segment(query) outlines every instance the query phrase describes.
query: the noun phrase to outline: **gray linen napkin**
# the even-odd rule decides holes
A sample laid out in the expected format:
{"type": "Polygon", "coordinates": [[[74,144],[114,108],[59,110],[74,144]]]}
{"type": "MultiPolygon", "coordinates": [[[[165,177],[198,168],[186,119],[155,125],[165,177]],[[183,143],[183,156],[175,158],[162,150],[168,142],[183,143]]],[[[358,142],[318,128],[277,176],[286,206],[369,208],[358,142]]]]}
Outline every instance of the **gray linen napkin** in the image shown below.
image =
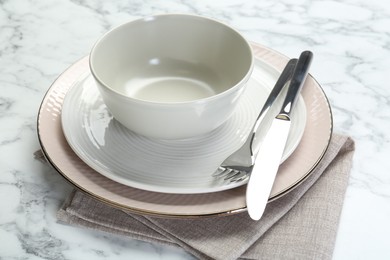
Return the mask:
{"type": "Polygon", "coordinates": [[[139,215],[111,207],[77,190],[72,193],[58,212],[57,216],[60,221],[73,225],[86,227],[123,235],[139,240],[179,246],[200,259],[331,259],[346,188],[347,187],[354,149],[354,141],[348,137],[334,134],[327,152],[319,164],[307,180],[285,196],[268,204],[263,218],[257,222],[252,220],[244,213],[223,217],[199,219],[168,219],[139,215]]]}

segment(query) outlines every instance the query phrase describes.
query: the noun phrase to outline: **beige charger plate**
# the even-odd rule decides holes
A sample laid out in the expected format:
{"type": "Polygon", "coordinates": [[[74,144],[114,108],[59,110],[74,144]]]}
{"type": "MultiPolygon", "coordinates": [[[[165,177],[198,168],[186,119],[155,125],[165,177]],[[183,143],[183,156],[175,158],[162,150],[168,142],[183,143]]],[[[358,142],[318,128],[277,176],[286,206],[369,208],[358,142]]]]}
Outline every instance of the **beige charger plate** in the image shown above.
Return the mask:
{"type": "MultiPolygon", "coordinates": [[[[61,111],[64,98],[69,89],[80,76],[89,71],[87,56],[70,67],[55,81],[46,94],[42,102],[38,117],[38,135],[42,149],[47,159],[58,172],[74,185],[88,194],[104,202],[120,208],[130,210],[137,213],[174,217],[194,217],[220,215],[242,212],[246,210],[245,195],[245,186],[218,192],[199,194],[171,194],[146,191],[122,185],[103,176],[88,166],[75,154],[66,141],[61,124],[61,111]]],[[[307,177],[322,158],[329,144],[332,131],[332,115],[328,101],[323,91],[311,75],[307,79],[302,92],[307,112],[306,126],[300,143],[293,153],[280,167],[270,198],[272,200],[279,198],[293,189],[307,177]]],[[[272,50],[258,44],[252,44],[253,50],[256,57],[276,70],[281,71],[287,62],[288,58],[272,50]]]]}

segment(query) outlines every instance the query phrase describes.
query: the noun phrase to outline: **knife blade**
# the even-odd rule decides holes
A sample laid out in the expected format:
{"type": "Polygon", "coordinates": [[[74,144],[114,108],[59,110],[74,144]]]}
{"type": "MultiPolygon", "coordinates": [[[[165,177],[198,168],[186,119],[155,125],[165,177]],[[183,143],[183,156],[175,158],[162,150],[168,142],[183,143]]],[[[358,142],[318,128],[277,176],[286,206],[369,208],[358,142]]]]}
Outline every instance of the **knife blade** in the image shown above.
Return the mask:
{"type": "Polygon", "coordinates": [[[301,53],[291,79],[284,102],[280,111],[273,120],[258,150],[254,166],[247,185],[246,196],[247,209],[250,217],[254,220],[259,220],[262,216],[268,201],[272,188],[281,160],[285,148],[289,133],[291,124],[291,113],[294,108],[298,97],[307,76],[313,55],[311,51],[305,51],[301,53]]]}

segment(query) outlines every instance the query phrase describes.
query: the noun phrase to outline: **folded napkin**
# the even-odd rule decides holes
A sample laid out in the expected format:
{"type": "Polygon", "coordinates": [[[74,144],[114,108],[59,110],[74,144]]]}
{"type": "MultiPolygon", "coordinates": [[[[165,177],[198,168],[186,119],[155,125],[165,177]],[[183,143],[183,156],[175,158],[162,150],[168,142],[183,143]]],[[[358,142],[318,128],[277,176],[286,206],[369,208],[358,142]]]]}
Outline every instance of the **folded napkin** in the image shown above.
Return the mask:
{"type": "Polygon", "coordinates": [[[339,219],[349,176],[354,148],[354,141],[348,137],[334,134],[329,147],[323,158],[311,175],[303,183],[283,197],[268,204],[263,218],[259,221],[252,221],[246,213],[242,213],[223,217],[192,219],[170,219],[139,215],[107,205],[77,190],[73,191],[57,214],[59,220],[70,225],[81,226],[127,236],[134,239],[178,246],[200,259],[331,259],[337,232],[339,219]]]}

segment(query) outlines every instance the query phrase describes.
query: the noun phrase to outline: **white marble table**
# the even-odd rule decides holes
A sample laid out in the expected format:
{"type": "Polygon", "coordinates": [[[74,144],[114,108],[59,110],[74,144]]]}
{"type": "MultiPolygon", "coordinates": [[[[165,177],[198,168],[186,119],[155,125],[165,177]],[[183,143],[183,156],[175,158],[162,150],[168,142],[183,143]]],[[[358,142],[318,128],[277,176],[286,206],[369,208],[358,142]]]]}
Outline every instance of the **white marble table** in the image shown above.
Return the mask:
{"type": "Polygon", "coordinates": [[[41,1],[25,0],[2,0],[0,5],[0,259],[11,259],[193,259],[190,255],[179,249],[154,245],[100,232],[71,227],[57,223],[55,215],[64,198],[72,188],[63,178],[52,169],[34,160],[32,155],[39,147],[36,130],[36,117],[39,106],[45,92],[58,75],[71,64],[88,53],[97,38],[109,29],[126,21],[148,15],[171,12],[192,13],[208,16],[224,21],[241,31],[249,40],[259,42],[291,57],[296,56],[304,49],[311,49],[316,56],[310,72],[320,82],[329,98],[333,109],[335,131],[353,136],[357,144],[354,163],[346,196],[334,253],[334,259],[390,259],[390,136],[390,5],[387,0],[297,1],[248,0],[210,1],[144,1],[140,0],[118,1],[66,0],[41,1]]]}

